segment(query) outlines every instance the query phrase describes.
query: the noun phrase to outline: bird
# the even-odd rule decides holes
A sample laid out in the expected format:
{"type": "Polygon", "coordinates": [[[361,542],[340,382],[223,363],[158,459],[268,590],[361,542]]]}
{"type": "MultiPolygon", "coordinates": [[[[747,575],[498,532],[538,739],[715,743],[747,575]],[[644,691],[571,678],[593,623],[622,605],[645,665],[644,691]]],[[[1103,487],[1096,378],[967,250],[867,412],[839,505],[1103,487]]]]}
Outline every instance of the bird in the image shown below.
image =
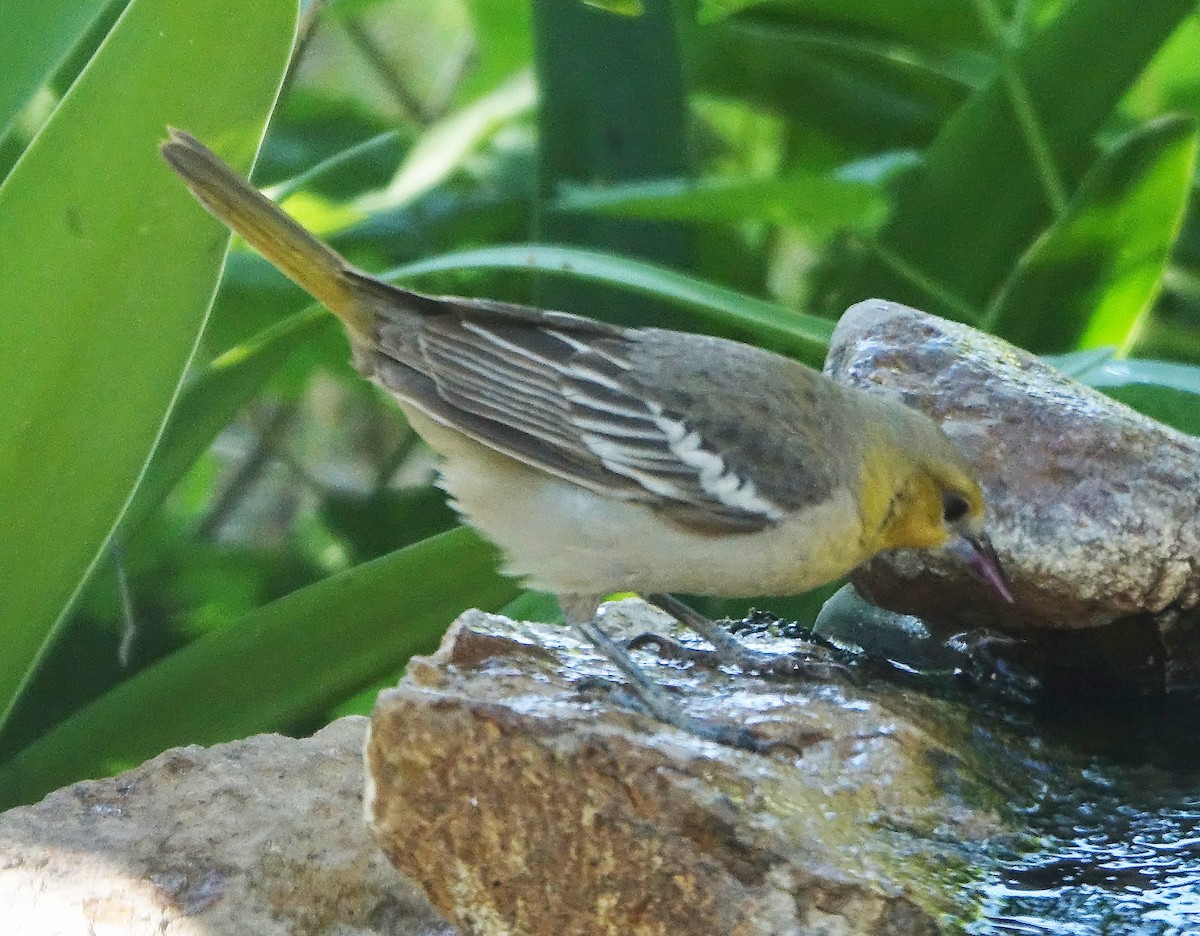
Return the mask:
{"type": "MultiPolygon", "coordinates": [[[[680,617],[672,593],[735,597],[798,594],[836,579],[880,552],[902,548],[949,549],[1009,602],[1013,598],[986,532],[984,494],[973,467],[932,419],[892,398],[837,382],[790,358],[728,339],[652,327],[622,327],[574,314],[485,299],[429,295],[393,285],[351,266],[190,134],[171,128],[160,152],[201,205],[336,315],[345,327],[355,368],[392,398],[439,459],[440,483],[463,518],[502,550],[507,574],[557,596],[565,617],[625,676],[639,708],[670,724],[722,744],[761,750],[757,736],[744,728],[692,717],[602,627],[601,601],[615,592],[638,592],[680,617]]],[[[737,642],[697,613],[684,621],[721,650],[737,642]]]]}

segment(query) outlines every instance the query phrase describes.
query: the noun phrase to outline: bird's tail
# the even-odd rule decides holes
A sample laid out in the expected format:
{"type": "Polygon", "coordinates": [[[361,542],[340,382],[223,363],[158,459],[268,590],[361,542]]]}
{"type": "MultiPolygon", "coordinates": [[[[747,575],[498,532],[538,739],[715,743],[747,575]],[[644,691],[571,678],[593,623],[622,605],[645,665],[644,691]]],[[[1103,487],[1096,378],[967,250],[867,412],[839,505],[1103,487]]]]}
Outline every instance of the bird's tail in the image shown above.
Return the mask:
{"type": "Polygon", "coordinates": [[[373,316],[360,300],[353,270],[339,254],[307,231],[190,134],[170,128],[168,140],[160,147],[163,157],[207,210],[233,230],[286,275],[328,307],[353,332],[364,337],[371,335],[373,316]]]}

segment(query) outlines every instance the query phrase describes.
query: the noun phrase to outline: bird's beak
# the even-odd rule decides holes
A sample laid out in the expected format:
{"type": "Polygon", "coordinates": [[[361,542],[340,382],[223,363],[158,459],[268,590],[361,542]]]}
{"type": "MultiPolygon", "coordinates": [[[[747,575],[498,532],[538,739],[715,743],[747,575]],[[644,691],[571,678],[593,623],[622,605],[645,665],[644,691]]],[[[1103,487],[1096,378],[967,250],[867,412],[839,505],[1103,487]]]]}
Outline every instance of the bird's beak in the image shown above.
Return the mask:
{"type": "Polygon", "coordinates": [[[996,590],[1005,601],[1011,604],[1014,600],[994,549],[986,534],[981,533],[976,536],[962,535],[949,543],[946,549],[965,563],[980,578],[996,590]]]}

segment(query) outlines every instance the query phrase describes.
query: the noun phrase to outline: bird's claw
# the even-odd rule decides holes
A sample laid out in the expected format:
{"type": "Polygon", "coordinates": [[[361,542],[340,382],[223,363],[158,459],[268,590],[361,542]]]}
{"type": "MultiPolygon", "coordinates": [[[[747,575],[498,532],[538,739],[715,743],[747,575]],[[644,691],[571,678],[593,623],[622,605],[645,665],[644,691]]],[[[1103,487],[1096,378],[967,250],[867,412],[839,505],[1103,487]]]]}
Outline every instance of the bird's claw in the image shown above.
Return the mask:
{"type": "Polygon", "coordinates": [[[850,677],[850,668],[829,656],[820,647],[789,653],[767,653],[739,645],[710,649],[692,647],[653,632],[645,632],[625,642],[626,649],[631,651],[653,647],[661,657],[693,663],[714,669],[724,666],[735,666],[744,673],[767,677],[802,679],[827,682],[838,676],[850,677]]]}
{"type": "Polygon", "coordinates": [[[586,676],[576,682],[575,687],[579,692],[603,691],[612,702],[624,709],[662,721],[691,735],[726,746],[762,755],[770,755],[782,750],[798,755],[802,753],[801,746],[785,740],[763,738],[750,729],[743,726],[721,723],[689,715],[681,709],[664,717],[664,711],[655,712],[634,690],[622,683],[596,676],[586,676]]]}

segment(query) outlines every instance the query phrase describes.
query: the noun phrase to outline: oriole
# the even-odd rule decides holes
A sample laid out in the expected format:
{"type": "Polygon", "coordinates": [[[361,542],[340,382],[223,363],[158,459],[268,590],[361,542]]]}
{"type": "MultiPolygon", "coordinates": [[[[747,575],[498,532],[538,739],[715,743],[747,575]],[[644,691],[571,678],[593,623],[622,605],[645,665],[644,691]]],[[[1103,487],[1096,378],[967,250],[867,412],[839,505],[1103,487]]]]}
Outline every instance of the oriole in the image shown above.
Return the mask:
{"type": "Polygon", "coordinates": [[[796,594],[837,578],[880,551],[905,547],[954,549],[1007,599],[1005,580],[984,531],[985,501],[973,468],[931,419],[891,399],[839,384],[791,359],[728,340],[654,328],[623,328],[582,317],[494,301],[425,295],[388,284],[351,266],[185,132],[171,131],[162,155],[206,208],[343,320],[358,370],[393,396],[415,429],[441,457],[441,482],[464,517],[505,552],[509,572],[559,596],[566,614],[633,682],[642,702],[660,718],[719,741],[755,746],[746,732],[690,718],[596,624],[600,599],[616,591],[734,596],[796,594]]]}

